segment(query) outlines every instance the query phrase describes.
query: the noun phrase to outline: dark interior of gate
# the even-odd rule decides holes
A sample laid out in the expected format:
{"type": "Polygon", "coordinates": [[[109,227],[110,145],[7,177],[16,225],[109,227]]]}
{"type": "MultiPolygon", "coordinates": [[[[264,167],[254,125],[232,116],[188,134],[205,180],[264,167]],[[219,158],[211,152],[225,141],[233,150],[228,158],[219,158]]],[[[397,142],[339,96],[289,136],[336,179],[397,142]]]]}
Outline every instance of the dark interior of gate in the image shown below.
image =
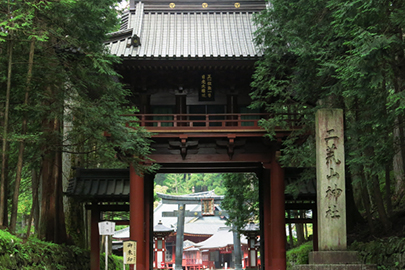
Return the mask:
{"type": "MultiPolygon", "coordinates": [[[[130,0],[130,10],[123,15],[121,29],[109,35],[109,39],[105,44],[111,54],[119,56],[123,61],[115,67],[122,76],[121,80],[132,93],[128,100],[128,105],[137,107],[139,111],[135,116],[140,120],[128,124],[135,128],[140,125],[153,133],[151,146],[154,150],[150,158],[161,166],[157,173],[198,173],[255,172],[260,180],[260,229],[262,269],[285,269],[286,261],[285,210],[315,210],[315,186],[313,182],[302,189],[298,198],[285,194],[285,186],[299,175],[300,170],[295,168],[282,168],[278,161],[281,152],[281,141],[292,131],[300,128],[295,114],[285,114],[285,120],[291,124],[288,129],[275,129],[276,137],[271,141],[263,135],[267,134],[259,125],[259,119],[267,119],[271,116],[263,111],[250,108],[251,79],[256,61],[262,57],[261,49],[255,46],[253,40],[256,27],[252,20],[253,16],[265,8],[265,2],[253,0],[233,1],[215,1],[181,0],[174,2],[147,0],[138,2],[130,0]]],[[[75,178],[71,180],[67,194],[83,201],[91,211],[91,234],[92,262],[91,269],[99,269],[99,241],[97,224],[103,211],[130,211],[130,221],[120,222],[130,225],[131,240],[138,241],[137,270],[152,269],[152,252],[153,220],[153,175],[138,175],[132,167],[125,170],[79,169],[75,178]]]]}

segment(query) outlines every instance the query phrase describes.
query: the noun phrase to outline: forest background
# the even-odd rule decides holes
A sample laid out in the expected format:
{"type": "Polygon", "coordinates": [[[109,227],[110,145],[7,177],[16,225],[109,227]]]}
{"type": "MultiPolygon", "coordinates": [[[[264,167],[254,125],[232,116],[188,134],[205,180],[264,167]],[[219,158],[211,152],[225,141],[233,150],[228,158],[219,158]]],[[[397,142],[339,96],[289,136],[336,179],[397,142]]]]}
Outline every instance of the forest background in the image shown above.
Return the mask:
{"type": "MultiPolygon", "coordinates": [[[[70,153],[73,166],[106,168],[127,166],[130,161],[139,164],[140,159],[117,162],[115,148],[137,157],[147,156],[150,150],[148,144],[149,134],[142,129],[127,129],[124,124],[128,119],[119,116],[129,112],[135,112],[136,108],[125,106],[127,91],[118,81],[112,65],[119,60],[105,52],[102,45],[107,33],[117,30],[118,18],[115,0],[9,1],[0,2],[0,121],[2,145],[1,157],[0,212],[0,227],[17,232],[17,220],[23,216],[29,230],[33,220],[35,231],[40,238],[58,243],[65,242],[77,232],[77,218],[71,214],[80,211],[80,206],[69,200],[63,209],[62,183],[71,177],[73,172],[62,175],[62,155],[70,153]],[[104,130],[109,132],[114,140],[108,140],[102,135],[104,130]]],[[[277,116],[280,112],[298,112],[306,129],[293,134],[284,143],[282,154],[283,166],[314,168],[314,112],[321,107],[343,108],[345,114],[346,158],[349,226],[354,229],[358,224],[366,224],[372,235],[403,234],[402,223],[396,221],[403,216],[405,149],[404,113],[405,109],[405,46],[403,30],[405,26],[405,2],[399,1],[323,0],[289,1],[272,0],[269,8],[255,18],[259,28],[255,42],[264,49],[264,58],[258,62],[252,85],[253,106],[259,107],[276,115],[275,119],[261,122],[271,138],[274,126],[284,126],[285,120],[277,116]]],[[[176,192],[188,192],[192,186],[213,189],[220,194],[224,192],[225,184],[216,186],[210,184],[219,180],[207,175],[200,179],[192,179],[183,186],[176,183],[177,179],[167,179],[165,185],[176,192]]],[[[302,178],[302,184],[309,180],[315,173],[309,168],[302,178]]],[[[296,186],[287,188],[293,193],[300,189],[296,186]]]]}

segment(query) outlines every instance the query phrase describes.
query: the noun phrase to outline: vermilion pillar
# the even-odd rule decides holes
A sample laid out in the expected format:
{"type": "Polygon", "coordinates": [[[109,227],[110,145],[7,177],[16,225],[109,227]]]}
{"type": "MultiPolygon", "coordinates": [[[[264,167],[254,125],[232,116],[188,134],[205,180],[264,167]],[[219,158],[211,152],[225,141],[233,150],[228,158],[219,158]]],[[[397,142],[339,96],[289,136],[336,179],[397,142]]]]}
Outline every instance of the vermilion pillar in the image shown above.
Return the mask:
{"type": "Polygon", "coordinates": [[[277,160],[276,156],[274,154],[271,164],[270,176],[271,182],[270,193],[271,191],[271,230],[272,252],[272,270],[286,270],[286,244],[285,221],[285,197],[284,193],[285,189],[284,184],[284,169],[280,165],[277,160]]]}
{"type": "Polygon", "coordinates": [[[93,205],[91,209],[91,233],[90,237],[91,241],[91,245],[90,249],[91,251],[90,260],[91,270],[99,270],[100,268],[100,239],[99,232],[98,223],[100,219],[100,212],[97,206],[93,205]]]}
{"type": "Polygon", "coordinates": [[[146,270],[146,254],[145,252],[146,248],[145,241],[146,237],[145,232],[145,213],[144,188],[145,186],[144,181],[144,177],[137,174],[132,164],[130,167],[130,239],[137,242],[137,253],[136,270],[146,270]]]}
{"type": "Polygon", "coordinates": [[[144,179],[145,179],[144,189],[145,199],[145,218],[144,216],[145,222],[145,255],[145,269],[151,269],[150,264],[151,266],[152,257],[151,259],[153,253],[151,253],[152,248],[150,243],[151,243],[152,238],[153,234],[153,222],[152,218],[153,214],[153,183],[154,177],[151,177],[151,175],[147,175],[144,179]]]}
{"type": "Polygon", "coordinates": [[[272,260],[271,255],[272,246],[271,245],[272,241],[271,234],[271,211],[270,188],[270,173],[268,169],[269,165],[264,164],[264,168],[262,183],[262,192],[261,190],[263,205],[263,223],[262,227],[264,238],[263,245],[264,243],[264,253],[262,257],[261,264],[264,265],[264,269],[267,270],[273,269],[271,267],[272,260]]]}

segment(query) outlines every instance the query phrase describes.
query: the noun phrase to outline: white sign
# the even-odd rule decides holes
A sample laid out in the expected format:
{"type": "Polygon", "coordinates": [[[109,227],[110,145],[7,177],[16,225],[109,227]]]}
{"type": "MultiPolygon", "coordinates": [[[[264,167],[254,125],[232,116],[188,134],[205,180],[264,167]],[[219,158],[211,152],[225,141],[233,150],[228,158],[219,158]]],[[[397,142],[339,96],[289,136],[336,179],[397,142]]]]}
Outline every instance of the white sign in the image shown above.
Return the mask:
{"type": "Polygon", "coordinates": [[[115,231],[115,222],[107,221],[103,221],[105,222],[100,222],[98,223],[99,229],[99,234],[102,235],[113,235],[115,231]]]}

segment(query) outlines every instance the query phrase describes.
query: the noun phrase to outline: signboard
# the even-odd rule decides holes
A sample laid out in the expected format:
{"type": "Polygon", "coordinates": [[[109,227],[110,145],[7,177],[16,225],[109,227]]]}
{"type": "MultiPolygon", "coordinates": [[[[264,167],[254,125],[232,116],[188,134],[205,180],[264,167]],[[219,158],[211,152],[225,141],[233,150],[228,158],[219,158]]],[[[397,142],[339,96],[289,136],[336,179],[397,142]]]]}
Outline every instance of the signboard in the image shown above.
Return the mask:
{"type": "Polygon", "coordinates": [[[210,74],[202,74],[200,78],[201,80],[199,95],[199,101],[213,101],[215,100],[213,86],[213,79],[212,74],[208,73],[210,74]]]}
{"type": "Polygon", "coordinates": [[[99,234],[102,235],[113,235],[115,231],[115,222],[105,221],[104,222],[100,222],[98,223],[99,229],[99,234]]]}
{"type": "Polygon", "coordinates": [[[210,216],[215,214],[215,210],[214,199],[202,199],[201,201],[202,207],[200,208],[202,208],[201,212],[203,216],[210,216]]]}
{"type": "Polygon", "coordinates": [[[136,248],[137,244],[136,241],[124,241],[123,244],[124,263],[125,264],[136,264],[136,248]]]}

